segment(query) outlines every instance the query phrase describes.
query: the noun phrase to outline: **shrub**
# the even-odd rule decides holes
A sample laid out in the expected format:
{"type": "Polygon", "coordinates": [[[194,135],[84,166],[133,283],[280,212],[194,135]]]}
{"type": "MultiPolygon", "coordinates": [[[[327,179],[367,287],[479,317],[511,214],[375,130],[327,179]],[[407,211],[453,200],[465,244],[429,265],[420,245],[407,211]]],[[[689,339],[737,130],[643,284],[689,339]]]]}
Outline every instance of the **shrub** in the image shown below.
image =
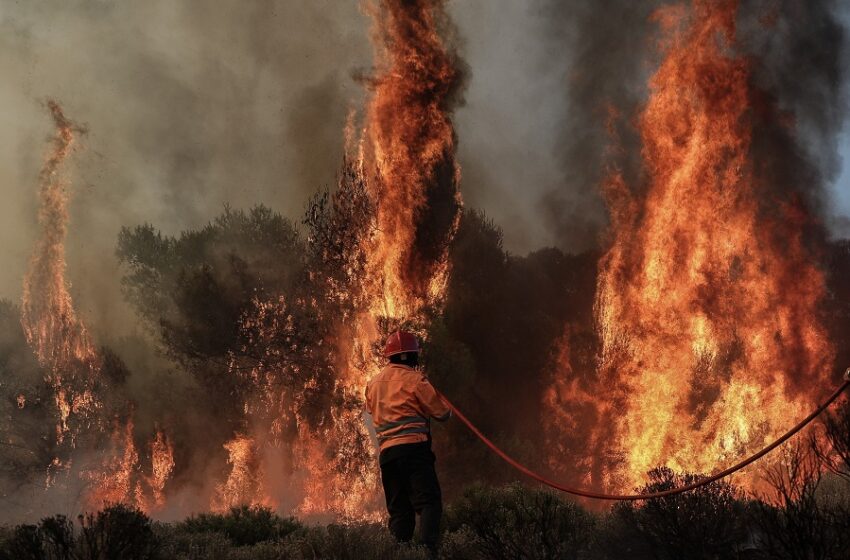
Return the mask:
{"type": "MultiPolygon", "coordinates": [[[[717,481],[686,493],[639,502],[625,502],[616,505],[604,527],[604,534],[600,539],[605,557],[619,559],[626,550],[632,558],[657,558],[675,560],[709,560],[738,559],[740,551],[748,537],[745,519],[749,507],[736,487],[725,481],[717,481]]],[[[666,467],[659,467],[649,472],[650,482],[639,491],[644,495],[690,484],[702,477],[695,474],[678,474],[666,467]]]]}
{"type": "Polygon", "coordinates": [[[164,560],[228,560],[230,553],[233,549],[233,544],[224,534],[212,532],[208,533],[193,533],[181,531],[176,525],[164,524],[157,524],[154,529],[158,539],[161,544],[160,557],[164,560]]]}
{"type": "MultiPolygon", "coordinates": [[[[517,559],[542,560],[579,557],[587,553],[591,544],[595,521],[594,517],[575,503],[564,499],[548,491],[526,488],[516,484],[496,489],[477,487],[467,490],[459,501],[447,510],[447,524],[450,531],[468,530],[473,535],[483,557],[490,559],[517,559]]],[[[463,543],[466,549],[475,548],[469,543],[463,543]]],[[[459,544],[452,538],[452,546],[459,544]]]]}
{"type": "Polygon", "coordinates": [[[178,529],[188,533],[220,533],[226,536],[234,545],[239,546],[253,545],[262,542],[279,540],[291,533],[302,526],[298,521],[291,517],[283,518],[274,513],[270,508],[242,506],[233,508],[226,514],[201,514],[189,518],[178,524],[178,529]]]}
{"type": "Polygon", "coordinates": [[[78,516],[80,528],[76,532],[72,522],[66,516],[58,515],[42,519],[38,525],[20,525],[15,528],[10,538],[3,543],[0,556],[4,560],[98,560],[118,558],[122,560],[153,560],[158,552],[158,542],[152,530],[150,519],[140,510],[119,504],[109,506],[96,514],[87,514],[78,516]]]}
{"type": "Polygon", "coordinates": [[[765,479],[775,495],[757,503],[754,509],[753,525],[759,529],[760,546],[770,557],[779,560],[829,560],[850,558],[850,511],[836,488],[827,489],[824,485],[824,467],[822,458],[813,446],[799,443],[786,446],[783,450],[782,460],[765,470],[765,479]]]}
{"type": "Polygon", "coordinates": [[[398,544],[384,526],[372,524],[357,524],[353,525],[331,525],[324,527],[302,528],[290,535],[287,539],[286,555],[281,557],[296,560],[312,560],[316,558],[339,560],[359,560],[367,558],[371,560],[424,560],[428,557],[426,550],[422,547],[398,544]]]}
{"type": "Polygon", "coordinates": [[[19,525],[12,532],[10,538],[3,543],[3,548],[0,552],[0,559],[5,560],[41,560],[45,558],[41,537],[37,526],[33,525],[19,525]]]}
{"type": "MultiPolygon", "coordinates": [[[[157,543],[152,528],[150,519],[138,509],[121,504],[117,504],[108,507],[96,514],[79,515],[80,532],[76,548],[80,558],[99,560],[103,558],[120,558],[124,560],[145,560],[154,558],[157,551],[157,543]]],[[[44,520],[41,525],[43,530],[50,524],[46,525],[44,520]]],[[[57,524],[57,528],[62,525],[60,520],[57,524]]],[[[71,527],[67,524],[66,529],[71,527]]]]}

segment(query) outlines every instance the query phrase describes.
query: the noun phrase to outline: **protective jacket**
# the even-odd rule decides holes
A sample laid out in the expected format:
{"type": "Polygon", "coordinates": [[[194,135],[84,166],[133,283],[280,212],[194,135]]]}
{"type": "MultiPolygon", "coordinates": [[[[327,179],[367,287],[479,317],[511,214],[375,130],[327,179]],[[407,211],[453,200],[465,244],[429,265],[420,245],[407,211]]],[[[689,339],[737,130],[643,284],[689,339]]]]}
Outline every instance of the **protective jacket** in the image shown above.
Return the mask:
{"type": "Polygon", "coordinates": [[[380,446],[381,452],[396,445],[424,442],[430,440],[430,419],[445,421],[451,416],[451,410],[439,396],[424,374],[408,366],[399,364],[389,364],[368,383],[366,390],[366,409],[372,416],[380,446]]]}

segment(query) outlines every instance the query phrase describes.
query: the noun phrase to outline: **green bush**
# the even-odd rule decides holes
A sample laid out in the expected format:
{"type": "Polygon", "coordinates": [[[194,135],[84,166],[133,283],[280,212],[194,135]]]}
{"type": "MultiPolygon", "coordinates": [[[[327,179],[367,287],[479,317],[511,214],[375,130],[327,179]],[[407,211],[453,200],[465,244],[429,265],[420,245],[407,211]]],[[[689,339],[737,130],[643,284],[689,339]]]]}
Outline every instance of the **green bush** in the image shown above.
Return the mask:
{"type": "Polygon", "coordinates": [[[161,544],[160,558],[164,560],[228,560],[230,553],[234,548],[233,544],[227,536],[219,532],[197,533],[191,533],[180,530],[176,525],[168,524],[157,524],[154,529],[161,544]]]}
{"type": "Polygon", "coordinates": [[[3,560],[39,560],[46,558],[42,542],[42,539],[37,526],[33,525],[19,525],[13,530],[11,535],[3,542],[3,548],[0,552],[0,558],[3,560]]]}
{"type": "Polygon", "coordinates": [[[355,524],[353,525],[329,525],[325,527],[303,528],[293,533],[287,540],[286,555],[281,557],[294,560],[312,560],[316,558],[332,560],[358,560],[363,559],[386,560],[426,560],[427,551],[422,547],[398,544],[385,527],[373,524],[355,524]]]}
{"type": "Polygon", "coordinates": [[[224,535],[236,546],[243,546],[252,545],[262,542],[280,540],[302,526],[298,521],[291,517],[284,518],[277,515],[270,508],[242,506],[232,508],[227,514],[200,514],[189,518],[177,525],[178,530],[188,533],[220,533],[224,535]]]}
{"type": "MultiPolygon", "coordinates": [[[[749,535],[746,522],[750,507],[738,488],[721,479],[686,493],[640,502],[621,502],[616,504],[601,531],[600,542],[604,558],[619,559],[626,552],[632,558],[647,558],[663,560],[738,560],[749,535]]],[[[650,482],[640,490],[641,495],[663,491],[690,484],[700,479],[701,475],[685,473],[680,475],[665,467],[659,467],[649,472],[650,482]]]]}
{"type": "Polygon", "coordinates": [[[461,544],[465,551],[479,549],[482,558],[512,560],[518,559],[539,560],[582,557],[588,553],[593,540],[596,519],[578,505],[548,491],[525,488],[517,483],[500,488],[473,487],[465,492],[462,498],[447,510],[447,526],[450,532],[465,531],[465,535],[474,535],[474,542],[457,542],[457,536],[447,538],[453,548],[461,544]]]}
{"type": "Polygon", "coordinates": [[[65,516],[59,515],[42,519],[38,525],[19,525],[13,531],[10,537],[3,542],[0,551],[0,560],[99,560],[110,559],[133,560],[155,560],[159,549],[159,542],[153,532],[150,519],[140,510],[117,503],[97,513],[78,516],[79,530],[75,530],[74,524],[65,516]]]}

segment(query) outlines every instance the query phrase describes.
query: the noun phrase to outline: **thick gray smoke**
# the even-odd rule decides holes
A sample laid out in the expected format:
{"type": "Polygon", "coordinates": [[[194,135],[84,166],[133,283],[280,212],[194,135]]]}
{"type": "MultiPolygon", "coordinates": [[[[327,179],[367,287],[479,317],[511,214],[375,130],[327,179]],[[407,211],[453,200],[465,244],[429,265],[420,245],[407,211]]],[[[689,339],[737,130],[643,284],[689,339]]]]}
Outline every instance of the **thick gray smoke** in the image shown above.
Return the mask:
{"type": "MultiPolygon", "coordinates": [[[[658,24],[650,17],[657,8],[672,3],[659,0],[581,0],[559,1],[540,1],[546,22],[542,43],[548,47],[548,64],[563,69],[557,90],[567,104],[560,121],[555,151],[559,157],[559,180],[542,198],[539,210],[559,247],[572,250],[596,246],[607,221],[599,187],[610,164],[623,171],[630,185],[640,188],[640,143],[634,124],[647,94],[647,80],[657,65],[658,24]]],[[[829,0],[801,4],[782,0],[743,0],[740,5],[738,46],[745,54],[754,56],[753,85],[764,93],[764,107],[773,104],[794,121],[790,122],[775,113],[756,123],[754,157],[771,167],[769,178],[804,196],[817,217],[832,226],[834,234],[841,235],[843,221],[827,207],[834,196],[828,191],[841,169],[838,144],[846,110],[846,76],[847,56],[839,3],[829,0]]]]}
{"type": "Polygon", "coordinates": [[[68,113],[91,130],[69,162],[74,188],[68,244],[69,277],[80,312],[96,333],[127,332],[131,314],[121,301],[114,250],[119,227],[151,221],[171,233],[199,226],[220,213],[225,203],[239,208],[262,202],[293,218],[300,217],[310,192],[332,185],[343,153],[343,130],[349,106],[360,104],[361,88],[350,77],[352,70],[370,63],[367,19],[360,13],[357,2],[322,1],[296,2],[270,0],[217,2],[214,7],[202,0],[133,2],[78,0],[60,3],[38,0],[30,2],[4,2],[0,10],[0,103],[4,108],[3,145],[7,147],[0,157],[0,179],[4,203],[0,209],[0,235],[4,241],[0,262],[0,297],[18,300],[24,269],[35,238],[37,175],[52,127],[42,102],[48,97],[58,98],[68,113]]]}
{"type": "MultiPolygon", "coordinates": [[[[68,252],[69,274],[80,312],[96,332],[128,332],[132,316],[120,297],[119,272],[111,256],[120,226],[151,221],[171,234],[205,223],[228,203],[238,208],[261,202],[297,219],[310,192],[333,183],[343,149],[342,131],[349,108],[362,106],[363,89],[350,75],[371,64],[367,19],[355,0],[219,2],[214,11],[202,0],[131,2],[35,0],[4,4],[0,10],[0,101],[5,109],[0,174],[4,204],[0,208],[0,233],[4,242],[0,260],[0,296],[17,301],[26,264],[34,239],[36,209],[35,182],[51,126],[41,103],[50,95],[60,100],[68,113],[91,130],[70,162],[76,191],[72,202],[68,252]]],[[[646,80],[655,66],[652,12],[662,1],[469,0],[449,4],[463,42],[462,53],[472,70],[463,107],[456,113],[463,192],[467,205],[483,209],[505,229],[506,248],[519,253],[554,244],[570,252],[597,246],[607,218],[598,187],[605,170],[611,138],[606,128],[609,107],[617,108],[616,130],[623,150],[618,163],[633,177],[640,169],[633,119],[646,95],[646,80]]],[[[769,55],[765,80],[774,80],[802,119],[809,155],[817,158],[818,181],[832,181],[840,163],[835,154],[835,135],[841,123],[843,91],[812,87],[809,77],[839,79],[827,63],[845,65],[844,51],[835,51],[835,2],[819,2],[802,9],[807,26],[787,28],[780,21],[777,33],[747,47],[769,55]],[[820,29],[829,32],[824,40],[809,35],[820,29]]],[[[797,9],[791,4],[750,0],[744,3],[745,14],[772,7],[781,12],[797,9]]]]}
{"type": "Polygon", "coordinates": [[[633,185],[640,171],[640,142],[634,126],[634,120],[646,95],[646,82],[655,67],[655,33],[657,26],[651,19],[652,12],[665,3],[659,0],[629,0],[600,2],[592,0],[573,0],[566,2],[549,1],[544,9],[547,19],[545,38],[550,57],[565,68],[558,89],[568,104],[565,118],[561,121],[555,150],[559,159],[560,181],[542,197],[539,209],[547,224],[554,232],[558,245],[568,250],[581,250],[596,247],[607,220],[600,189],[609,165],[617,165],[633,185]]]}

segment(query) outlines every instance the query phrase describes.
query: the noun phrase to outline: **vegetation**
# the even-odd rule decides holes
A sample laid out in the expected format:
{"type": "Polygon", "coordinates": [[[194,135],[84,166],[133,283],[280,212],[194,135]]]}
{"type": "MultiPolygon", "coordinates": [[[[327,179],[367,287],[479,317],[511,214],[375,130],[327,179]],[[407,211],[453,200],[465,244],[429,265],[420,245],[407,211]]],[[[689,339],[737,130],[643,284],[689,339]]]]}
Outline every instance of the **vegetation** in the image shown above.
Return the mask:
{"type": "MultiPolygon", "coordinates": [[[[472,486],[447,507],[440,556],[446,560],[551,560],[569,558],[584,560],[616,560],[626,557],[636,560],[850,560],[850,485],[846,479],[823,468],[822,458],[809,443],[785,447],[782,460],[763,473],[770,491],[759,499],[745,495],[731,483],[720,480],[689,493],[656,500],[622,503],[604,510],[591,510],[563,495],[515,483],[503,487],[472,486]]],[[[311,526],[260,507],[233,508],[226,514],[201,514],[176,523],[155,523],[139,510],[118,504],[93,514],[80,515],[75,523],[63,515],[44,518],[36,525],[25,524],[0,530],[0,560],[276,560],[334,559],[423,560],[428,556],[423,546],[396,544],[385,527],[379,524],[338,524],[311,526]]],[[[646,494],[691,483],[697,476],[659,468],[649,473],[650,482],[639,491],[646,494]]]]}
{"type": "MultiPolygon", "coordinates": [[[[298,416],[314,426],[324,425],[332,401],[347,398],[334,387],[338,358],[328,342],[362,302],[356,280],[364,265],[359,243],[371,211],[354,174],[344,190],[315,196],[300,227],[263,206],[244,211],[228,209],[204,228],[169,238],[148,225],[122,230],[116,253],[124,268],[124,292],[169,364],[167,383],[158,377],[141,386],[139,369],[126,367],[119,356],[158,354],[139,337],[115,352],[103,348],[105,375],[118,398],[131,398],[139,416],[138,442],[149,441],[155,418],[163,418],[175,443],[175,488],[194,475],[187,470],[195,453],[223,466],[223,443],[247,426],[243,404],[269,388],[256,379],[282,391],[299,389],[298,416]],[[266,376],[249,375],[261,365],[266,376]],[[284,316],[287,323],[264,324],[284,316]],[[305,389],[305,371],[314,377],[305,389]]],[[[723,481],[689,494],[653,501],[619,504],[602,511],[541,489],[511,483],[516,475],[456,423],[445,426],[435,444],[447,502],[441,556],[448,559],[727,559],[756,558],[818,560],[850,558],[850,405],[846,403],[823,421],[828,444],[809,442],[785,449],[783,460],[763,475],[771,491],[752,497],[723,481]]],[[[550,380],[545,375],[558,337],[569,336],[570,364],[577,376],[593,370],[598,353],[592,310],[598,254],[569,255],[550,247],[520,258],[503,249],[501,231],[479,211],[467,210],[449,255],[453,269],[443,313],[421,326],[430,335],[424,358],[434,382],[514,456],[538,464],[546,436],[540,432],[540,398],[550,380]],[[495,403],[511,403],[509,415],[495,403]]],[[[315,526],[259,508],[236,508],[225,514],[200,514],[176,523],[156,523],[135,509],[120,504],[74,519],[58,515],[0,531],[0,559],[205,559],[426,558],[424,549],[397,546],[383,526],[371,524],[315,526]]],[[[43,490],[45,467],[56,455],[51,443],[56,421],[51,389],[23,338],[17,306],[0,301],[0,371],[5,382],[0,408],[0,500],[5,507],[37,520],[44,508],[34,509],[24,488],[43,490]]],[[[850,242],[830,244],[827,262],[830,328],[836,340],[850,331],[850,242]]],[[[687,484],[697,476],[661,468],[651,472],[643,493],[687,484]]],[[[838,348],[838,363],[850,363],[850,346],[838,348]]],[[[137,356],[133,364],[158,369],[137,356]]],[[[282,425],[281,433],[296,434],[292,425],[282,425]]]]}

